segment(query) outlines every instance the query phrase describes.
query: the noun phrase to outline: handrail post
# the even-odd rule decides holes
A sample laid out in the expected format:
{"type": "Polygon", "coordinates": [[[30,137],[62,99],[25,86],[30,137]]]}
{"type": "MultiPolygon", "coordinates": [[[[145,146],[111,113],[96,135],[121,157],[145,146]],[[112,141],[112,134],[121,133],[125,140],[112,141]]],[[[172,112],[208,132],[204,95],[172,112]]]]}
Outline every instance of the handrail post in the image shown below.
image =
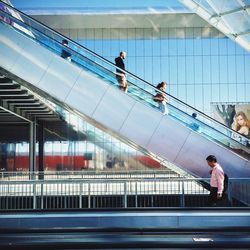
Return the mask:
{"type": "Polygon", "coordinates": [[[136,180],[135,185],[135,206],[137,209],[138,205],[138,190],[137,186],[138,182],[136,180]]]}
{"type": "Polygon", "coordinates": [[[91,193],[90,186],[90,182],[88,182],[88,208],[91,208],[91,196],[90,191],[91,193]]]}
{"type": "Polygon", "coordinates": [[[227,193],[228,191],[227,197],[228,195],[228,201],[231,207],[232,201],[231,190],[231,186],[232,186],[229,178],[228,182],[228,186],[227,193]]]}
{"type": "Polygon", "coordinates": [[[124,208],[127,208],[127,183],[128,182],[124,181],[124,199],[123,200],[124,208]]]}
{"type": "Polygon", "coordinates": [[[37,208],[36,197],[37,197],[36,194],[36,184],[34,181],[32,187],[33,185],[33,209],[36,209],[37,208]]]}
{"type": "Polygon", "coordinates": [[[83,184],[84,183],[80,182],[80,188],[79,201],[79,208],[82,208],[82,196],[83,188],[83,184]]]}
{"type": "Polygon", "coordinates": [[[45,208],[44,207],[43,200],[44,195],[43,192],[44,186],[44,182],[42,182],[41,185],[41,209],[45,208]]]}
{"type": "Polygon", "coordinates": [[[185,207],[185,194],[184,185],[184,181],[182,178],[181,183],[181,192],[180,201],[180,205],[181,207],[185,207]]]}

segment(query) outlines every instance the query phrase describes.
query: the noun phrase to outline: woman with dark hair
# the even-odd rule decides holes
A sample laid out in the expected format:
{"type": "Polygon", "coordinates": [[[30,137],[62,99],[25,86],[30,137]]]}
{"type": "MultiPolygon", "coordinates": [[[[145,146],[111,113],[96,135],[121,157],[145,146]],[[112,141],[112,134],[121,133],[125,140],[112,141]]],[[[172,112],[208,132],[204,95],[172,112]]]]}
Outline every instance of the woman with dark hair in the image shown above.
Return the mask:
{"type": "MultiPolygon", "coordinates": [[[[165,115],[166,114],[168,114],[168,110],[166,106],[166,95],[164,93],[160,92],[157,91],[157,93],[153,98],[153,100],[157,102],[158,103],[158,107],[161,112],[165,115]]],[[[164,92],[166,91],[167,83],[163,81],[164,82],[159,83],[156,87],[157,89],[162,91],[164,92]]]]}

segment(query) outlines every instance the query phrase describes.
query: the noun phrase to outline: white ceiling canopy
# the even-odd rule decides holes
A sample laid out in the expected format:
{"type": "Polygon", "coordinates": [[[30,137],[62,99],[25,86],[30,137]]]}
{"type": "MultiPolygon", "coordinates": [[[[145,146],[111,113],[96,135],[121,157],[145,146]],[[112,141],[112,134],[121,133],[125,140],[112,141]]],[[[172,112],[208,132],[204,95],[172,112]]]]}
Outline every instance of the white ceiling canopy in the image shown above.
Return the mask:
{"type": "Polygon", "coordinates": [[[250,53],[250,0],[178,0],[182,3],[188,7],[197,14],[222,32],[227,36],[236,42],[250,53]]]}

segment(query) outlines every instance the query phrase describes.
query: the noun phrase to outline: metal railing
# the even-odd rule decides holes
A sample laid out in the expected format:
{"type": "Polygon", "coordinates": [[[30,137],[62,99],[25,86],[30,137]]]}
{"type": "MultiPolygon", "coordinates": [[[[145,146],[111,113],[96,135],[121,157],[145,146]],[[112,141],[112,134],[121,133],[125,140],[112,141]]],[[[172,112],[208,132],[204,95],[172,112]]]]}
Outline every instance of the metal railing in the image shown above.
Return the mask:
{"type": "MultiPolygon", "coordinates": [[[[133,178],[135,179],[104,179],[100,180],[96,179],[75,180],[50,180],[10,181],[0,181],[0,210],[20,210],[31,209],[35,210],[52,209],[64,209],[105,208],[126,208],[169,207],[207,207],[209,194],[208,187],[209,179],[200,178],[192,179],[182,178],[142,179],[133,178]]],[[[230,179],[228,191],[228,196],[227,203],[221,205],[234,207],[243,206],[247,207],[250,203],[250,196],[248,191],[250,187],[250,179],[230,179]]]]}
{"type": "MultiPolygon", "coordinates": [[[[62,48],[70,52],[72,61],[71,62],[76,64],[80,67],[97,75],[105,80],[107,84],[117,85],[116,74],[117,67],[112,63],[94,52],[81,45],[39,22],[0,0],[0,2],[5,8],[0,10],[0,18],[4,24],[16,29],[24,35],[34,40],[50,50],[54,53],[60,55],[62,48]],[[69,46],[66,49],[61,43],[63,39],[68,39],[69,46]]],[[[168,97],[169,115],[174,119],[184,125],[192,129],[193,125],[194,124],[200,128],[200,133],[204,136],[220,144],[245,158],[249,156],[250,152],[248,147],[246,147],[250,142],[248,138],[236,132],[191,106],[185,103],[171,95],[161,91],[151,84],[136,76],[130,72],[119,69],[126,74],[129,85],[129,90],[127,94],[148,106],[156,108],[159,107],[157,103],[152,100],[157,90],[168,97]],[[198,119],[192,118],[192,113],[198,113],[198,119]],[[242,140],[235,139],[239,137],[242,140]]]]}
{"type": "MultiPolygon", "coordinates": [[[[121,179],[146,179],[151,178],[149,179],[168,178],[174,178],[185,177],[181,174],[169,169],[170,170],[123,170],[125,171],[117,170],[119,171],[111,170],[93,170],[71,171],[47,171],[41,172],[19,171],[14,171],[16,172],[10,171],[11,172],[5,171],[0,171],[0,181],[13,181],[36,180],[40,179],[51,180],[56,180],[79,179],[121,179]]],[[[189,176],[186,173],[185,176],[189,176]]]]}

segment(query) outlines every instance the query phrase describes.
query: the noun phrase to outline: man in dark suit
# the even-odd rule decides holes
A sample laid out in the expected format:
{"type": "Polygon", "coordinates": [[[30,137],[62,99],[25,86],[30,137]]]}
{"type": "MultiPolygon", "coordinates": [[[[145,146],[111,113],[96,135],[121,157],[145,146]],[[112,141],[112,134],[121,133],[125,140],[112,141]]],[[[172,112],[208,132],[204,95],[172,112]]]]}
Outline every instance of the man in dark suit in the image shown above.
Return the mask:
{"type": "MultiPolygon", "coordinates": [[[[117,68],[116,69],[116,78],[120,86],[120,90],[121,89],[125,92],[127,92],[128,85],[127,84],[125,73],[125,72],[122,71],[117,68]]],[[[123,51],[119,53],[121,54],[116,58],[115,57],[115,62],[116,66],[123,70],[125,70],[125,67],[124,60],[126,56],[126,52],[123,51]]]]}

